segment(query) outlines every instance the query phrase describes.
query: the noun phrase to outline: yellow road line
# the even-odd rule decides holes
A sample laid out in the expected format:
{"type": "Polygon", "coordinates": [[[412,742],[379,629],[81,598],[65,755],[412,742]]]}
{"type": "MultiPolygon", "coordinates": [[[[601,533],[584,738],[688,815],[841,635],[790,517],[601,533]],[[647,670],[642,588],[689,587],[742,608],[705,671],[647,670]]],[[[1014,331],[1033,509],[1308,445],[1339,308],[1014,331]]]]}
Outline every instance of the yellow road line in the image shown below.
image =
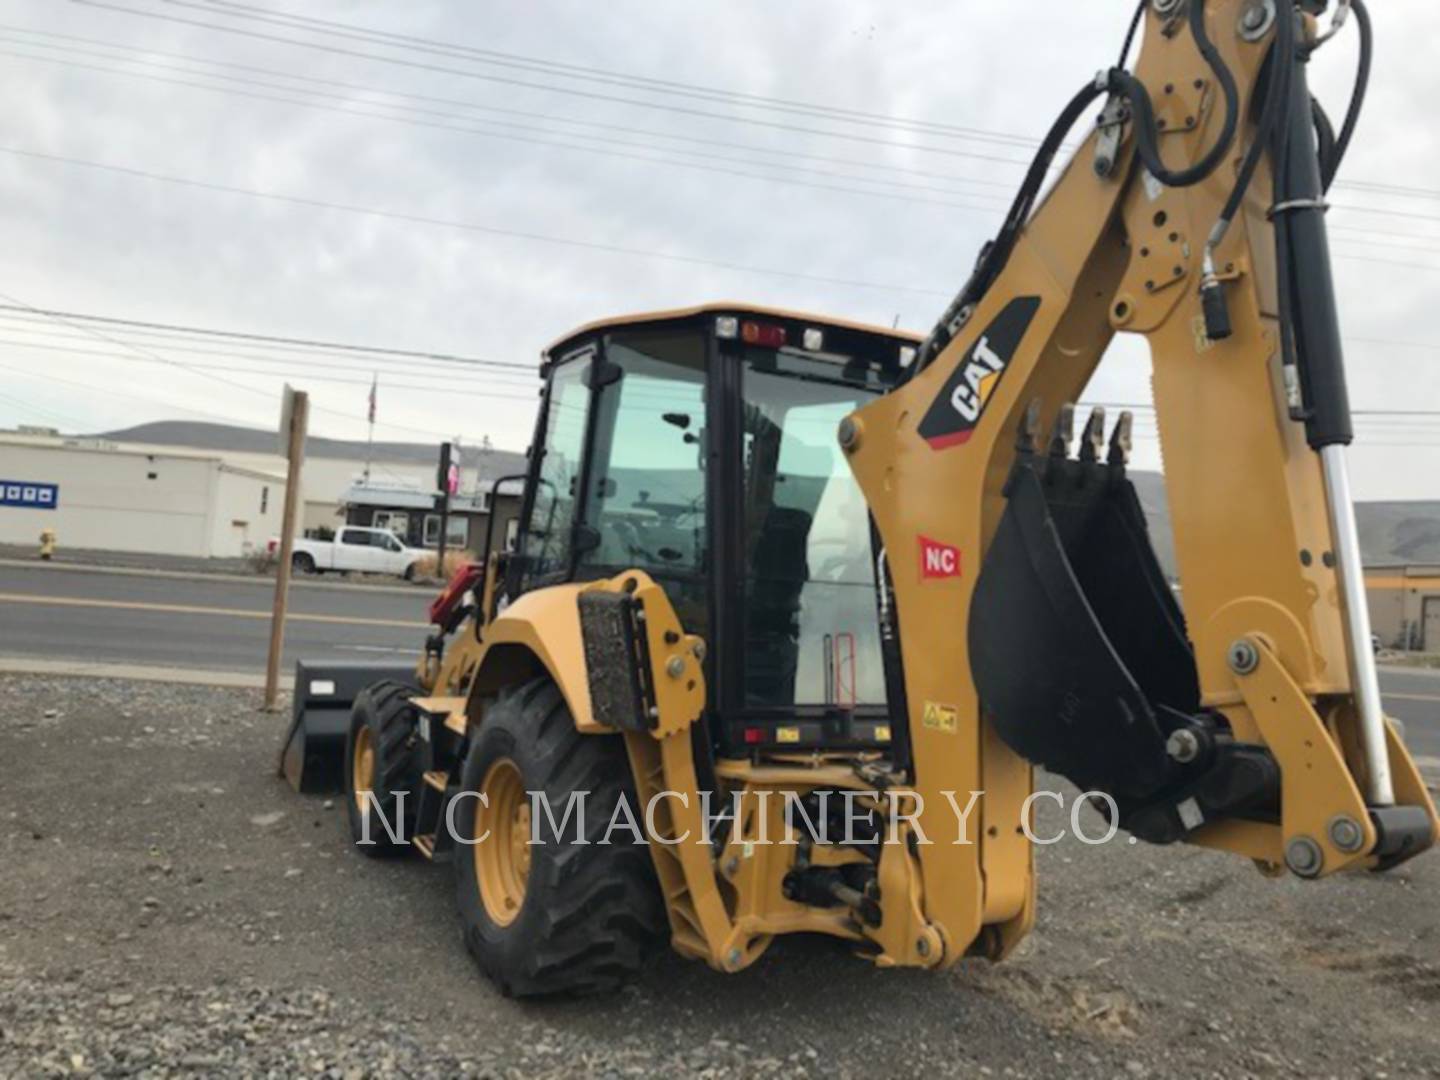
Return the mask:
{"type": "MultiPolygon", "coordinates": [[[[271,612],[254,610],[129,601],[117,601],[64,597],[46,597],[29,594],[0,593],[0,601],[26,604],[131,610],[176,614],[223,616],[267,620],[271,619],[271,612]]],[[[403,620],[380,619],[288,612],[287,621],[303,621],[334,624],[399,627],[414,629],[424,628],[426,624],[403,620]]]]}

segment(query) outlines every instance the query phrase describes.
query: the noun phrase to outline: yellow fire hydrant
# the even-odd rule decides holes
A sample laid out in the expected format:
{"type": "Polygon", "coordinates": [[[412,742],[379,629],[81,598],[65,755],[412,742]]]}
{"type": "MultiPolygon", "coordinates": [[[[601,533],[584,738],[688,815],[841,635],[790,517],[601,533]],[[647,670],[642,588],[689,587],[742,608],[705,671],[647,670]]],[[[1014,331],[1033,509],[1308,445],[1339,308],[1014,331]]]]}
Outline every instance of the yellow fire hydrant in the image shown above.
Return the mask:
{"type": "Polygon", "coordinates": [[[56,531],[51,528],[46,528],[41,533],[39,538],[40,542],[39,557],[43,560],[50,560],[56,549],[56,531]]]}

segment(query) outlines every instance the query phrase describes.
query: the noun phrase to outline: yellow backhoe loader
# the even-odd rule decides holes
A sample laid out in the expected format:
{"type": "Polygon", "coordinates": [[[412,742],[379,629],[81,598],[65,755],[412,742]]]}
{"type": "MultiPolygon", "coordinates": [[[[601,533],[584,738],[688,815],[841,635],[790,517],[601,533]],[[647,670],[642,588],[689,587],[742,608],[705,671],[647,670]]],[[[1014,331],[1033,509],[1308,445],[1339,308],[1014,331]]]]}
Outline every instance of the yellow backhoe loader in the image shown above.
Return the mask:
{"type": "Polygon", "coordinates": [[[1352,433],[1325,227],[1325,195],[1353,134],[1372,51],[1365,5],[1283,0],[1145,0],[1119,61],[1079,91],[1047,135],[1002,227],[935,328],[925,337],[731,302],[592,323],[544,351],[544,399],[530,456],[518,542],[463,571],[431,610],[436,627],[414,672],[301,664],[284,769],[299,788],[343,785],[360,850],[376,855],[411,849],[452,862],[467,945],[496,984],[516,995],[602,990],[633,973],[657,940],[728,973],[748,967],[781,933],[833,934],[882,966],[948,967],[967,955],[1003,958],[1034,924],[1033,767],[1068,778],[1125,838],[1217,848],[1304,878],[1391,868],[1434,844],[1440,824],[1412,758],[1381,709],[1345,455],[1352,433]],[[1073,405],[1116,332],[1147,338],[1184,610],[1154,554],[1127,464],[1131,418],[1091,414],[1076,440],[1073,405]],[[1338,133],[1307,88],[1310,59],[1348,17],[1360,25],[1363,75],[1338,133]],[[1079,121],[1093,122],[1078,151],[1045,191],[1054,157],[1079,121]]]}

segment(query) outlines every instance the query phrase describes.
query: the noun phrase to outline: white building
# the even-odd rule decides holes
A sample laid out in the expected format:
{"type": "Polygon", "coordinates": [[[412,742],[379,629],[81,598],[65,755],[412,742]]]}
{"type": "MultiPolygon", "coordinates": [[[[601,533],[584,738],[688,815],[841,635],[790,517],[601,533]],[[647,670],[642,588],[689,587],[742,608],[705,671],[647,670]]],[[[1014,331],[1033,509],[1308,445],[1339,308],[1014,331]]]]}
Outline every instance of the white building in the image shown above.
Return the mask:
{"type": "Polygon", "coordinates": [[[88,438],[0,433],[0,543],[36,544],[43,529],[54,529],[61,546],[204,557],[239,557],[261,547],[281,529],[285,481],[283,473],[230,461],[218,453],[170,447],[144,447],[88,438]]]}
{"type": "MultiPolygon", "coordinates": [[[[12,502],[0,488],[0,543],[36,544],[42,528],[55,528],[60,546],[208,557],[236,557],[261,548],[281,531],[286,468],[275,433],[223,425],[162,421],[100,437],[66,436],[41,428],[0,433],[0,477],[17,489],[12,502]],[[58,488],[54,507],[24,504],[27,489],[37,496],[52,485],[58,488]]],[[[438,537],[438,514],[422,514],[421,505],[433,507],[438,445],[377,443],[373,456],[366,444],[311,437],[302,469],[297,535],[362,523],[355,507],[390,506],[376,501],[377,493],[406,492],[415,508],[414,542],[433,546],[438,537]]],[[[489,508],[466,504],[487,496],[494,477],[524,472],[525,458],[507,451],[468,448],[462,462],[456,508],[483,515],[489,508]]],[[[503,492],[502,518],[514,517],[517,484],[503,492]]],[[[459,512],[451,523],[453,547],[470,520],[459,512]]],[[[381,524],[394,528],[408,524],[394,515],[381,524]]]]}

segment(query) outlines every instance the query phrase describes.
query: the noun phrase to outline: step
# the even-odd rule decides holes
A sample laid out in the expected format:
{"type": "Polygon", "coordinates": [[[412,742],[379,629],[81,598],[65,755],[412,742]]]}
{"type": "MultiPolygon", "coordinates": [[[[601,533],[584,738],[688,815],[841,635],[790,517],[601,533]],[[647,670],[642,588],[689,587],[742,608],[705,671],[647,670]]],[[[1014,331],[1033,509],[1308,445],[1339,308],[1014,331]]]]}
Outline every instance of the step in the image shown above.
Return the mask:
{"type": "Polygon", "coordinates": [[[412,840],[413,844],[427,860],[433,860],[435,851],[435,842],[436,838],[434,834],[425,834],[416,836],[412,840]]]}
{"type": "Polygon", "coordinates": [[[464,696],[423,696],[412,698],[412,704],[420,711],[433,716],[437,716],[458,711],[463,712],[466,700],[464,696]]]}
{"type": "Polygon", "coordinates": [[[449,785],[449,776],[447,772],[436,770],[433,770],[424,772],[423,777],[424,783],[430,787],[442,793],[445,792],[449,785]]]}

